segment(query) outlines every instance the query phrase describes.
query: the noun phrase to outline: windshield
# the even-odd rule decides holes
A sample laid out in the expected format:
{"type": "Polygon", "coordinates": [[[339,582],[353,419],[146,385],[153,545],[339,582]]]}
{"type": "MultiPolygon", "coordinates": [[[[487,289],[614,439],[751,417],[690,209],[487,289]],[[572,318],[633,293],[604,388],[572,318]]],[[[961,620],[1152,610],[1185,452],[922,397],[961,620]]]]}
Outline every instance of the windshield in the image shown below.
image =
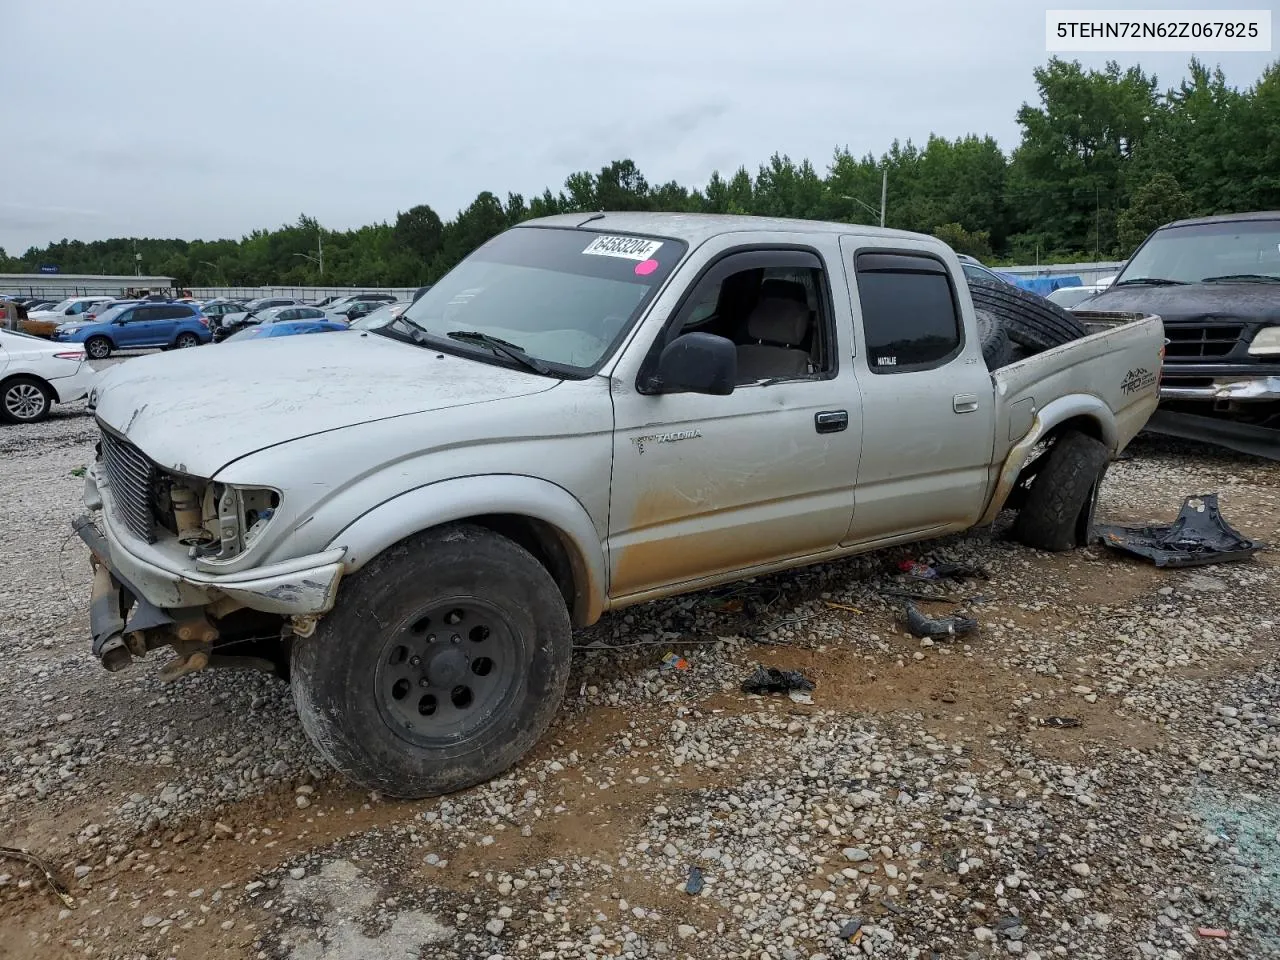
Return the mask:
{"type": "Polygon", "coordinates": [[[44,308],[50,311],[58,312],[62,312],[72,306],[76,301],[73,297],[62,301],[55,305],[44,308]]]}
{"type": "Polygon", "coordinates": [[[1195,283],[1210,277],[1237,275],[1258,275],[1280,278],[1280,220],[1250,220],[1162,228],[1152,235],[1134,255],[1117,279],[1117,283],[1149,278],[1195,283]]]}
{"type": "Polygon", "coordinates": [[[111,308],[97,315],[93,322],[100,323],[108,323],[117,319],[132,305],[128,304],[111,308]]]}
{"type": "MultiPolygon", "coordinates": [[[[412,325],[459,348],[461,342],[447,339],[449,334],[463,331],[500,339],[538,359],[581,374],[591,373],[607,356],[685,254],[685,243],[668,239],[600,234],[576,229],[544,228],[515,228],[497,236],[470,255],[401,314],[412,325]]],[[[479,343],[474,352],[487,358],[502,355],[479,343]]]]}

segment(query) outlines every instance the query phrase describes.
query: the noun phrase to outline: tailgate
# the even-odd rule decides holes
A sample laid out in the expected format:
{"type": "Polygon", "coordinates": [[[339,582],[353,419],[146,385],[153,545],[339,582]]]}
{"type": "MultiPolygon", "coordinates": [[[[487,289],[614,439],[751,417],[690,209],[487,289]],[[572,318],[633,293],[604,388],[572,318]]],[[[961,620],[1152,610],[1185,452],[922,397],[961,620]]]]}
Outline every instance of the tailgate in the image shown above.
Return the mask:
{"type": "Polygon", "coordinates": [[[1090,333],[1085,337],[1035,355],[991,373],[997,399],[995,451],[998,462],[1014,443],[1030,431],[1042,410],[1056,402],[1071,409],[1072,416],[1095,411],[1102,414],[1098,419],[1114,421],[1116,437],[1112,438],[1115,451],[1123,448],[1140,431],[1156,407],[1164,346],[1163,324],[1159,316],[1148,314],[1077,312],[1090,333]],[[1099,407],[1110,409],[1109,418],[1099,407]]]}

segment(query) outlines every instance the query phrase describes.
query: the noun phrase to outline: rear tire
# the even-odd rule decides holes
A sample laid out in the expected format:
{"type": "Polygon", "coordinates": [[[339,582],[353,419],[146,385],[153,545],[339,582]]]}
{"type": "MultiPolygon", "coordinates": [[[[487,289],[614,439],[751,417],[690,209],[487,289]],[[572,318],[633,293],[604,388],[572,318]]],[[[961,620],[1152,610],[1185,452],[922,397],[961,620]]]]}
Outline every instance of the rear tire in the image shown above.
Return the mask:
{"type": "Polygon", "coordinates": [[[53,401],[53,393],[47,384],[33,377],[25,376],[17,376],[0,384],[0,420],[10,423],[34,423],[45,419],[49,414],[53,401]]]}
{"type": "Polygon", "coordinates": [[[1065,551],[1088,543],[1100,486],[1111,456],[1105,444],[1077,431],[1069,431],[1061,436],[1044,456],[1045,462],[1038,470],[1013,527],[1013,536],[1027,546],[1053,552],[1065,551]]]}
{"type": "Polygon", "coordinates": [[[487,780],[507,770],[537,743],[556,713],[568,679],[572,649],[569,616],[563,596],[548,571],[523,547],[482,527],[457,525],[418,534],[388,549],[343,584],[336,609],[323,618],[312,637],[295,639],[291,663],[294,697],[302,725],[317,750],[341,773],[363,786],[395,797],[417,798],[453,792],[487,780]]]}
{"type": "Polygon", "coordinates": [[[179,334],[175,341],[174,346],[179,349],[184,349],[199,346],[200,342],[199,338],[194,334],[189,332],[184,332],[179,334]]]}
{"type": "Polygon", "coordinates": [[[111,354],[113,349],[113,345],[109,339],[103,336],[95,336],[88,339],[85,344],[85,349],[86,353],[90,358],[99,360],[108,358],[111,354]]]}
{"type": "Polygon", "coordinates": [[[1021,288],[991,280],[971,279],[968,283],[975,309],[989,311],[999,318],[1013,342],[1036,351],[1046,350],[1086,336],[1087,332],[1082,323],[1070,312],[1047,300],[1021,288]]]}

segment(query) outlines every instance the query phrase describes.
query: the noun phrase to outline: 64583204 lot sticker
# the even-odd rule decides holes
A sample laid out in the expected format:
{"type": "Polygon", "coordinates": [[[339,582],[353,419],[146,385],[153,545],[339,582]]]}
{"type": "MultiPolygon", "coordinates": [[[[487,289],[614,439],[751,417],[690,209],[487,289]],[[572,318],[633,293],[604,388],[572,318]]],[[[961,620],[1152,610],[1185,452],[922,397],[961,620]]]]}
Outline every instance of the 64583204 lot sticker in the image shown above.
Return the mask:
{"type": "Polygon", "coordinates": [[[643,238],[611,235],[599,235],[584,249],[583,254],[615,257],[638,261],[647,261],[663,246],[662,242],[643,238]]]}

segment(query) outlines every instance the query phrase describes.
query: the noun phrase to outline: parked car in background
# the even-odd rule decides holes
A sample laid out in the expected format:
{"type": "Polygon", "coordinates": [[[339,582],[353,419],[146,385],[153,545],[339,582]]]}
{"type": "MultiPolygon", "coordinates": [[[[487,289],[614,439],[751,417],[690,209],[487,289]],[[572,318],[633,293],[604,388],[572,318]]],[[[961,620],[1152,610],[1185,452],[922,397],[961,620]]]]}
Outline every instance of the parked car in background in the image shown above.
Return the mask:
{"type": "Polygon", "coordinates": [[[1077,286],[1061,287],[1048,293],[1045,299],[1064,308],[1070,309],[1089,300],[1106,289],[1106,285],[1096,284],[1077,286]]]}
{"type": "Polygon", "coordinates": [[[379,304],[398,301],[394,294],[372,293],[364,293],[335,298],[324,307],[330,313],[344,311],[350,306],[360,302],[379,304]]]}
{"type": "Polygon", "coordinates": [[[99,305],[111,301],[111,297],[98,296],[94,297],[76,297],[68,298],[47,309],[34,311],[27,309],[27,318],[20,323],[21,331],[34,336],[51,337],[57,326],[71,318],[91,311],[99,305]]]}
{"type": "Polygon", "coordinates": [[[293,305],[271,307],[256,311],[247,311],[223,315],[218,324],[212,331],[213,342],[221,342],[247,327],[280,321],[316,320],[320,321],[331,320],[320,308],[297,304],[293,305]]]}
{"type": "Polygon", "coordinates": [[[86,395],[97,375],[87,361],[83,347],[55,344],[29,335],[0,330],[0,421],[12,423],[30,423],[45,419],[54,403],[66,403],[81,399],[86,395]]]}
{"type": "Polygon", "coordinates": [[[187,348],[210,342],[211,338],[206,319],[197,307],[188,304],[139,302],[116,307],[89,321],[83,321],[63,324],[56,329],[54,339],[59,342],[82,343],[89,358],[104,359],[116,350],[151,348],[187,348]]]}
{"type": "Polygon", "coordinates": [[[1010,279],[1005,275],[999,273],[987,267],[975,258],[969,255],[957,254],[966,280],[983,279],[1007,284],[1011,284],[1010,279]]]}
{"type": "Polygon", "coordinates": [[[200,305],[201,312],[210,320],[210,329],[215,332],[224,317],[232,315],[245,313],[245,308],[243,304],[223,300],[225,301],[211,301],[200,305]]]}
{"type": "Polygon", "coordinates": [[[340,304],[335,308],[330,308],[325,311],[328,318],[332,320],[339,320],[350,323],[370,314],[384,307],[386,303],[382,301],[372,301],[360,300],[340,304]]]}
{"type": "Polygon", "coordinates": [[[278,321],[246,327],[225,338],[221,342],[239,342],[247,340],[283,337],[316,333],[338,332],[349,329],[345,323],[323,319],[308,319],[306,320],[278,321]]]}
{"type": "Polygon", "coordinates": [[[1214,216],[1173,222],[1155,230],[1134,253],[1109,288],[1076,307],[1083,319],[1089,311],[1153,312],[1163,317],[1167,346],[1160,381],[1160,407],[1148,425],[1152,431],[1209,442],[1251,454],[1280,459],[1280,210],[1214,216]]]}
{"type": "Polygon", "coordinates": [[[411,303],[407,301],[398,301],[383,306],[350,322],[350,328],[366,330],[378,329],[389,324],[401,314],[411,303]]]}
{"type": "Polygon", "coordinates": [[[264,297],[247,301],[243,305],[245,312],[254,312],[263,310],[274,307],[296,305],[301,302],[293,298],[279,297],[264,297]]]}

